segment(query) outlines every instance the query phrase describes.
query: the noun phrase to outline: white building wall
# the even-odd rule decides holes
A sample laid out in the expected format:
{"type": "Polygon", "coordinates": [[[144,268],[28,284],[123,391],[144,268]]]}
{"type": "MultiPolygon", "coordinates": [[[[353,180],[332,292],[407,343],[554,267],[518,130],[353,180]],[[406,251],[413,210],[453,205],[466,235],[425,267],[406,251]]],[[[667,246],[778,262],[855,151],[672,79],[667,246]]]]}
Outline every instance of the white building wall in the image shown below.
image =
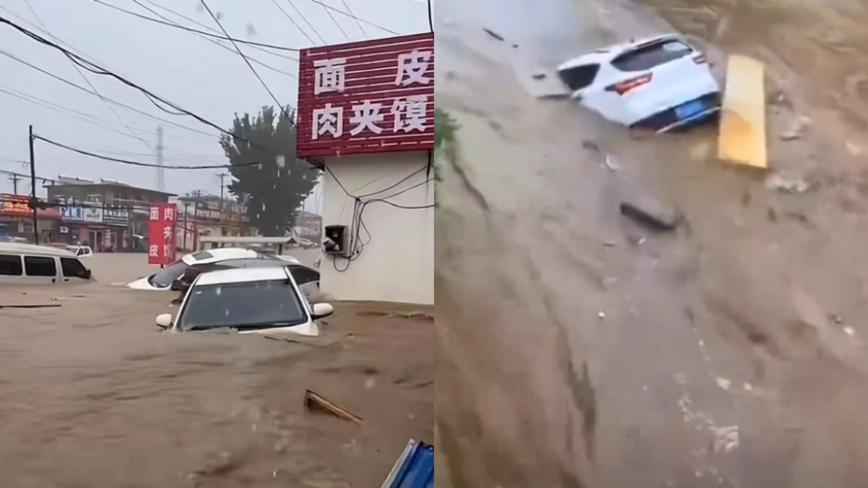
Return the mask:
{"type": "Polygon", "coordinates": [[[434,304],[434,209],[402,209],[375,200],[382,199],[407,207],[432,206],[434,199],[433,169],[427,170],[428,156],[426,152],[399,153],[349,156],[326,159],[326,165],[335,176],[326,171],[324,175],[322,216],[323,226],[341,224],[349,226],[351,241],[356,232],[353,226],[354,198],[343,191],[334,177],[341,183],[349,194],[359,197],[385,189],[383,193],[360,199],[369,202],[361,215],[370,236],[362,229],[359,237],[365,248],[351,263],[342,258],[324,257],[320,267],[322,292],[338,300],[386,301],[425,304],[434,304]],[[413,176],[394,188],[386,190],[414,172],[413,176]]]}

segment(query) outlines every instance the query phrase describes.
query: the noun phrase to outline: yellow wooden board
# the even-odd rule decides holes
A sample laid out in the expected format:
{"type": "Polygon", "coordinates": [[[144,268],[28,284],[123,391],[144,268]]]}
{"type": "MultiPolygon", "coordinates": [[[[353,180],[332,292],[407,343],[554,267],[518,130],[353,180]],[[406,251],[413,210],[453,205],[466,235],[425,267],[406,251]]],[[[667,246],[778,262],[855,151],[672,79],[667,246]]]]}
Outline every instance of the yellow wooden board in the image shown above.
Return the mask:
{"type": "Polygon", "coordinates": [[[725,89],[722,106],[722,111],[719,129],[718,157],[727,162],[767,169],[767,155],[764,80],[764,66],[762,62],[745,56],[731,55],[728,59],[725,89]]]}

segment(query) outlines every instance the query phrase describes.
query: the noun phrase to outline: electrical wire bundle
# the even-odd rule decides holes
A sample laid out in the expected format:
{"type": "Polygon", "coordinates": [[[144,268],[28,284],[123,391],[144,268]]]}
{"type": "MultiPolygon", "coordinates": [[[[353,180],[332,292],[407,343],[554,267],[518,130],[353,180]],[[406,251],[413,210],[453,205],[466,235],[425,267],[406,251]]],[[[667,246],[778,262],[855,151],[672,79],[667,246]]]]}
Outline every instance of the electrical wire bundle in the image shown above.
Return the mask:
{"type": "Polygon", "coordinates": [[[415,206],[408,206],[395,203],[389,200],[421,186],[429,184],[433,179],[430,174],[432,153],[429,151],[427,164],[386,188],[373,192],[361,195],[352,195],[345,187],[329,167],[325,166],[326,170],[348,197],[354,199],[354,207],[349,230],[351,235],[348,245],[349,255],[342,258],[347,262],[343,268],[338,266],[339,255],[331,255],[334,269],[340,272],[346,271],[352,262],[359,258],[364,249],[372,240],[372,236],[363,219],[364,212],[368,205],[375,203],[381,203],[404,210],[420,210],[434,208],[434,204],[415,206]],[[428,169],[429,174],[424,181],[385,196],[378,196],[396,188],[411,178],[428,169]],[[363,242],[361,234],[363,230],[367,236],[363,242]]]}

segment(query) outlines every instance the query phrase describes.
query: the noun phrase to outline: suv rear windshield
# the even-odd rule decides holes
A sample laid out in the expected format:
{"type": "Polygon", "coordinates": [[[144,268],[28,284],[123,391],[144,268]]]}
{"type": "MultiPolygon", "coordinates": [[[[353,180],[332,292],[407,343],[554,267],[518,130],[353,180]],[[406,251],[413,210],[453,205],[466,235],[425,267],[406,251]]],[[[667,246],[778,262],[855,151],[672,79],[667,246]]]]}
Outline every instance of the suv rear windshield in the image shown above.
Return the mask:
{"type": "Polygon", "coordinates": [[[599,64],[590,64],[564,69],[558,71],[558,75],[562,82],[566,85],[573,91],[581,90],[589,86],[593,83],[600,68],[599,64]]]}
{"type": "Polygon", "coordinates": [[[644,71],[686,56],[693,52],[692,48],[681,41],[670,39],[653,42],[623,53],[612,60],[611,64],[621,71],[633,72],[634,71],[644,71]]]}

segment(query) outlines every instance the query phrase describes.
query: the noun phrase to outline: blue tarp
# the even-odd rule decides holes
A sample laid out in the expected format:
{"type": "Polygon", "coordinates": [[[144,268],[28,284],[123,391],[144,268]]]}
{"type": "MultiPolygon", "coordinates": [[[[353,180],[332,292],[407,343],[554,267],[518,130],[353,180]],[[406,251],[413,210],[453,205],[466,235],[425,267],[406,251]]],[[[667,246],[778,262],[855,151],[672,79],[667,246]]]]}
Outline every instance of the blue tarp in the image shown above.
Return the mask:
{"type": "Polygon", "coordinates": [[[434,488],[434,447],[411,439],[396,463],[388,477],[381,488],[434,488]]]}

